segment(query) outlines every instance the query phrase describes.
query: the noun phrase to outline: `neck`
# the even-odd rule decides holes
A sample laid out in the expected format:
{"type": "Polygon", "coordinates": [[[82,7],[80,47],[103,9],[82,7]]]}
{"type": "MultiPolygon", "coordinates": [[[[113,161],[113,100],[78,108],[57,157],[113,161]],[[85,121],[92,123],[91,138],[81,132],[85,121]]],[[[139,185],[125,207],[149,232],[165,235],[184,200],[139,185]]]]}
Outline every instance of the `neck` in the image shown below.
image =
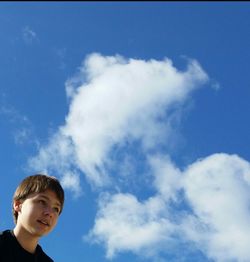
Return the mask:
{"type": "Polygon", "coordinates": [[[13,231],[16,238],[19,243],[24,249],[30,253],[35,253],[36,248],[38,243],[38,237],[34,237],[33,235],[26,230],[17,226],[16,226],[13,231]]]}

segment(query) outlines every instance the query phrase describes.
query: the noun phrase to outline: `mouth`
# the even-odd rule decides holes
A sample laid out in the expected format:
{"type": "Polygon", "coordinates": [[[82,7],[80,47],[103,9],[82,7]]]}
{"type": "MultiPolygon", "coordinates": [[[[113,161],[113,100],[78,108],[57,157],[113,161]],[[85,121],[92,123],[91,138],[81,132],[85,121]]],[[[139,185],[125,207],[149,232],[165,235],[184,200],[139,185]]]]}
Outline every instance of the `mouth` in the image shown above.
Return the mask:
{"type": "Polygon", "coordinates": [[[41,224],[49,227],[51,225],[45,220],[44,220],[40,219],[42,220],[36,220],[41,224]]]}

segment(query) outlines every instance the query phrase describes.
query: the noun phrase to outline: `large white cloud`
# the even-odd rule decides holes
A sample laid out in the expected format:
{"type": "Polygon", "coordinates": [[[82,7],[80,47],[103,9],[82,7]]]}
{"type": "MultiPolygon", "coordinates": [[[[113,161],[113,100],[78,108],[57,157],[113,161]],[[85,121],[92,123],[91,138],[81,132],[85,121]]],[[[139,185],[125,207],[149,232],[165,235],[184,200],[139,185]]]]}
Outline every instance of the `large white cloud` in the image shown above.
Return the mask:
{"type": "Polygon", "coordinates": [[[190,247],[198,248],[208,257],[216,261],[238,261],[243,262],[250,261],[249,243],[250,239],[250,211],[249,207],[250,201],[250,163],[235,155],[215,154],[194,163],[182,172],[168,159],[160,158],[153,160],[155,172],[155,179],[156,195],[144,201],[139,201],[135,196],[126,194],[117,194],[101,200],[99,210],[94,226],[89,235],[92,240],[105,245],[107,249],[107,257],[111,257],[119,252],[130,251],[140,255],[154,255],[158,252],[174,253],[180,243],[186,243],[185,249],[187,253],[190,247]],[[184,204],[190,207],[181,208],[184,204]],[[180,191],[184,192],[181,198],[180,191]]]}
{"type": "Polygon", "coordinates": [[[99,54],[91,54],[85,60],[78,75],[67,81],[66,86],[67,93],[70,99],[70,106],[65,125],[61,127],[55,137],[61,139],[55,143],[53,138],[47,146],[42,147],[37,157],[30,160],[30,166],[37,167],[41,163],[48,168],[58,169],[65,172],[69,172],[66,167],[72,167],[72,162],[79,171],[84,173],[89,181],[93,184],[99,186],[109,182],[109,178],[106,167],[110,166],[113,160],[111,153],[113,147],[134,140],[140,141],[144,153],[169,139],[172,128],[172,107],[185,101],[191,92],[207,81],[208,77],[196,60],[189,60],[186,71],[178,71],[168,58],[162,61],[152,60],[127,59],[118,55],[105,57],[99,54]],[[64,146],[61,152],[61,144],[70,145],[65,153],[64,146]],[[54,155],[50,161],[49,155],[54,155]],[[52,163],[57,162],[57,167],[52,163]]]}

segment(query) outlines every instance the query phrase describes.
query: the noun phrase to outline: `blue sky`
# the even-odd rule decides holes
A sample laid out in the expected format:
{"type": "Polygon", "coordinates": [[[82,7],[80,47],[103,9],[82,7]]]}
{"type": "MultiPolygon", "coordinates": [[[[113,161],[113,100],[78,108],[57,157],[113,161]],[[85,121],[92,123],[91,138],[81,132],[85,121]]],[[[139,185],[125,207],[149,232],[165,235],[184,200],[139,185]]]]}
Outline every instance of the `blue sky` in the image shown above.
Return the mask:
{"type": "Polygon", "coordinates": [[[55,230],[40,241],[44,249],[55,261],[112,261],[116,262],[139,261],[165,262],[170,261],[250,261],[249,238],[250,140],[249,110],[250,87],[249,69],[250,53],[250,3],[236,2],[132,2],[11,2],[0,3],[0,10],[0,155],[2,171],[0,197],[0,230],[13,227],[11,208],[12,195],[18,183],[26,176],[38,172],[45,172],[59,178],[65,188],[66,196],[65,207],[55,230]]]}

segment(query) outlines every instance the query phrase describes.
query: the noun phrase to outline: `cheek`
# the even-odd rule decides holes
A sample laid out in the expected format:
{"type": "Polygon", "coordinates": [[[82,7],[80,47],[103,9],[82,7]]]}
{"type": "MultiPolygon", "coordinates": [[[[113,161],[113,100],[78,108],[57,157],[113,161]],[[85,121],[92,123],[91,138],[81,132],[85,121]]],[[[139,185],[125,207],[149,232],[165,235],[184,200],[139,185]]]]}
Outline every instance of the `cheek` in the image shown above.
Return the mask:
{"type": "Polygon", "coordinates": [[[53,227],[55,227],[57,223],[58,219],[58,217],[55,217],[53,220],[53,227]]]}
{"type": "Polygon", "coordinates": [[[37,213],[38,215],[38,211],[36,207],[32,205],[25,205],[22,207],[22,211],[21,211],[23,216],[27,218],[31,218],[35,216],[37,213]]]}

